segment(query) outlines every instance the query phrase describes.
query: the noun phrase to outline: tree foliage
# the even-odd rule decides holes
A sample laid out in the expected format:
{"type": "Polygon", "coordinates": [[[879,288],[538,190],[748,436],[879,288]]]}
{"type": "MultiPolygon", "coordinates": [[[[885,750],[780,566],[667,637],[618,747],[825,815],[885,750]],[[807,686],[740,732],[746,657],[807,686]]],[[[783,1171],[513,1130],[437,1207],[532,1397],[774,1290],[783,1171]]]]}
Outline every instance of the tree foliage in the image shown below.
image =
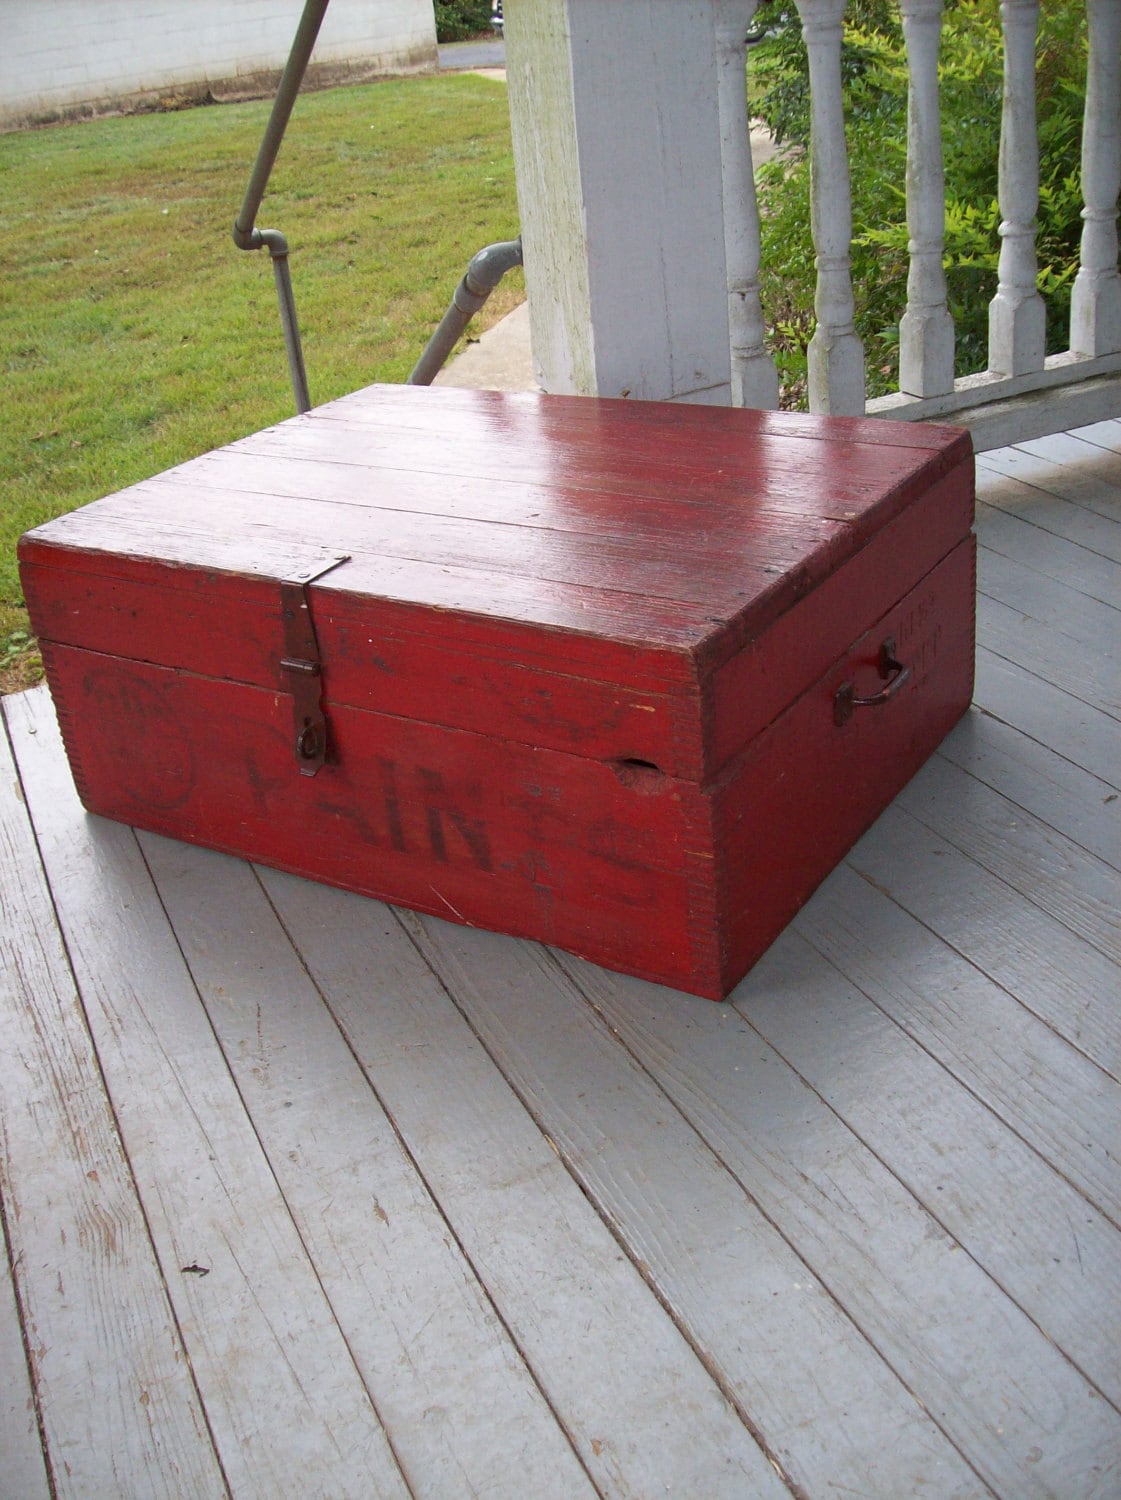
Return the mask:
{"type": "Polygon", "coordinates": [[[476,36],[489,29],[490,13],[490,0],[434,0],[437,40],[441,43],[460,41],[476,36]]]}
{"type": "MultiPolygon", "coordinates": [[[[898,321],[905,307],[907,270],[906,179],[907,69],[898,6],[890,0],[849,0],[843,41],[842,74],[853,205],[852,265],[857,330],[866,347],[869,396],[895,389],[898,363],[898,321]]],[[[957,331],[956,374],[978,371],[986,365],[988,304],[995,291],[999,251],[997,186],[1003,58],[998,0],[948,0],[939,62],[946,191],[946,268],[950,305],[957,331]]],[[[763,219],[763,300],[768,324],[772,327],[786,398],[792,405],[805,394],[805,350],[813,330],[814,261],[810,227],[808,63],[795,8],[789,0],[765,0],[756,16],[768,36],[751,54],[748,73],[750,108],[790,151],[760,171],[760,203],[763,219]]],[[[1048,307],[1048,353],[1065,348],[1081,224],[1079,157],[1086,63],[1085,22],[1081,7],[1043,7],[1036,59],[1041,171],[1038,241],[1039,285],[1048,307]]]]}

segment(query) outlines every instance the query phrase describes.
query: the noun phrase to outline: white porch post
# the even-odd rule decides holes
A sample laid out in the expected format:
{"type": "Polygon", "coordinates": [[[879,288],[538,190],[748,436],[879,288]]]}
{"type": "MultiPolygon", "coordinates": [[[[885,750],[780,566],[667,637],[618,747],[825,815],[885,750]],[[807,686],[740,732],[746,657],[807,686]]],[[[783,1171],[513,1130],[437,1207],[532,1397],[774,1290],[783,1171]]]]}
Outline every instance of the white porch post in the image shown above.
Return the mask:
{"type": "Polygon", "coordinates": [[[539,381],[547,391],[728,404],[731,397],[728,266],[726,252],[715,0],[506,0],[507,73],[534,359],[539,381]]]}

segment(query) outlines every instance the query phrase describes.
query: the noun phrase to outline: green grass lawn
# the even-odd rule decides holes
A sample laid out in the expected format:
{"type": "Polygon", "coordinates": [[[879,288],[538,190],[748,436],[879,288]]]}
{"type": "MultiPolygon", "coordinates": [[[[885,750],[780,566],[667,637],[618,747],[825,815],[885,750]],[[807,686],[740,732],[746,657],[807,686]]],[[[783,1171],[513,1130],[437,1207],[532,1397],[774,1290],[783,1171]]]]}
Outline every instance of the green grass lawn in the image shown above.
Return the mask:
{"type": "MultiPolygon", "coordinates": [[[[269,256],[237,251],[230,234],[270,106],[263,102],[81,123],[0,137],[0,592],[0,686],[9,691],[38,676],[14,563],[17,537],[34,524],[292,414],[293,408],[269,256]]],[[[257,223],[287,235],[313,404],[376,381],[403,382],[443,312],[470,256],[486,243],[516,235],[517,217],[505,87],[493,80],[463,75],[399,79],[307,95],[297,105],[257,223]]],[[[523,293],[517,272],[494,294],[472,335],[514,305],[523,293]]]]}

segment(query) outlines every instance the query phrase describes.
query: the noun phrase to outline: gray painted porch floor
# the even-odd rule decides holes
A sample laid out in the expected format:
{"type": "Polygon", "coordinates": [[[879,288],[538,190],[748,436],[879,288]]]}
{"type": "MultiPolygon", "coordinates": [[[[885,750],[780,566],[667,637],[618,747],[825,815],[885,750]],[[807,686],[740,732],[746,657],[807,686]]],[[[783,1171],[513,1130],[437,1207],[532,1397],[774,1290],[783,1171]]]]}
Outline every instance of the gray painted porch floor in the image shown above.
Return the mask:
{"type": "Polygon", "coordinates": [[[615,975],[543,948],[417,916],[84,816],[77,803],[44,689],[6,700],[0,799],[0,1091],[5,1259],[0,1291],[0,1495],[108,1497],[585,1497],[1007,1497],[1121,1496],[1121,946],[1118,928],[1121,802],[1121,421],[981,456],[978,687],[974,709],[722,1008],[615,975]]]}

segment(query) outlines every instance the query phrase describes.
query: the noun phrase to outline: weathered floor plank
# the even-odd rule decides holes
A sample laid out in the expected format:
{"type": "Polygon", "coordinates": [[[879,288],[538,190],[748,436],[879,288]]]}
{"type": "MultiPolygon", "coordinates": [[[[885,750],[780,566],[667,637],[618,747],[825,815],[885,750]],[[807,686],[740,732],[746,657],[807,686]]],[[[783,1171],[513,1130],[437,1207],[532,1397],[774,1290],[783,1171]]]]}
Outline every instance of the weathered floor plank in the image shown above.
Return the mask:
{"type": "Polygon", "coordinates": [[[140,842],[240,1093],[353,1355],[384,1421],[415,1497],[524,1493],[546,1500],[578,1500],[595,1492],[549,1409],[305,970],[250,865],[145,833],[140,842]]]}
{"type": "MultiPolygon", "coordinates": [[[[797,928],[834,966],[1002,1118],[1116,1224],[1121,1217],[1121,1087],[948,944],[892,901],[883,880],[871,884],[856,873],[861,854],[859,846],[849,863],[836,870],[822,889],[823,899],[809,904],[796,920],[797,928]]],[[[878,828],[865,837],[875,844],[878,828]]]]}
{"type": "Polygon", "coordinates": [[[809,1496],[862,1488],[866,1494],[890,1496],[911,1485],[949,1496],[982,1494],[974,1473],[926,1415],[921,1404],[837,1304],[833,1295],[735,1176],[713,1155],[644,1071],[628,1056],[542,949],[406,913],[402,917],[435,967],[451,979],[454,994],[499,1066],[544,1120],[564,1160],[680,1321],[793,1478],[809,1496]],[[877,1446],[873,1430],[885,1419],[893,1430],[893,1444],[877,1446]]]}
{"type": "MultiPolygon", "coordinates": [[[[986,503],[984,485],[979,488],[976,529],[979,541],[989,551],[1002,555],[1046,578],[1053,579],[1104,604],[1121,608],[1121,564],[1036,526],[1014,511],[986,503]]],[[[1025,599],[1016,599],[1016,603],[1027,603],[1025,599]]]]}
{"type": "Polygon", "coordinates": [[[1071,435],[1077,437],[1118,454],[1121,454],[1121,420],[1114,418],[1090,424],[1079,428],[1071,429],[1071,435]]]}
{"type": "Polygon", "coordinates": [[[946,759],[935,755],[897,799],[900,806],[1016,890],[1031,904],[1042,908],[1116,962],[1121,960],[1121,911],[1118,906],[1116,870],[946,759]]]}
{"type": "MultiPolygon", "coordinates": [[[[11,1243],[4,1237],[4,1261],[0,1268],[0,1452],[3,1456],[4,1484],[23,1500],[48,1500],[50,1492],[39,1429],[35,1397],[25,1350],[23,1332],[13,1281],[11,1243]]],[[[5,1155],[9,1149],[6,1131],[3,1136],[5,1155]]],[[[5,1182],[11,1174],[10,1169],[2,1175],[5,1182]]]]}
{"type": "Polygon", "coordinates": [[[389,908],[268,871],[261,877],[316,981],[463,1247],[555,1410],[562,1414],[588,1473],[611,1496],[681,1495],[787,1497],[788,1490],[731,1405],[564,1167],[551,1138],[533,1120],[449,998],[446,977],[436,978],[389,908]],[[377,954],[377,984],[369,983],[370,953],[377,954]]]}
{"type": "MultiPolygon", "coordinates": [[[[557,955],[599,1011],[754,1196],[973,1463],[997,1494],[1060,1494],[1071,1472],[1102,1472],[1095,1494],[1109,1495],[1119,1413],[1098,1400],[1094,1434],[1072,1421],[1095,1392],[1054,1347],[1060,1333],[1121,1391],[1112,1344],[1071,1279],[1057,1295],[1052,1240],[1034,1228],[1016,1256],[1009,1287],[987,1272],[986,1263],[1008,1271],[1008,1226],[1016,1233],[1024,1205],[1056,1197],[1087,1218],[1085,1204],[1005,1128],[803,943],[788,933],[736,993],[735,1006],[718,1010],[557,955]],[[899,1151],[891,1133],[870,1139],[858,1110],[880,1116],[885,1102],[911,1110],[914,1122],[899,1151]],[[976,1217],[992,1237],[986,1245],[970,1230],[976,1217]],[[776,1042],[790,1052],[793,1068],[773,1049],[776,1042]],[[870,1060],[883,1057],[883,1067],[870,1077],[870,1060]],[[1040,1333],[1034,1314],[1047,1315],[1040,1333]]],[[[1121,1236],[1096,1215],[1086,1255],[1106,1279],[1118,1272],[1121,1236]]]]}
{"type": "MultiPolygon", "coordinates": [[[[978,585],[983,592],[1043,626],[1049,627],[1060,644],[1070,641],[1076,645],[1095,648],[1104,659],[1115,664],[1117,659],[1116,636],[1118,607],[1121,602],[1113,588],[1102,588],[1110,597],[1101,600],[1080,585],[1087,575],[1081,567],[1075,572],[1072,558],[1071,573],[1076,581],[1068,582],[1053,576],[1054,569],[1046,571],[988,545],[982,538],[978,585]]],[[[1116,573],[1114,584],[1121,578],[1121,566],[1099,560],[1098,574],[1116,573]]],[[[1081,558],[1095,558],[1083,548],[1070,548],[1081,558]]],[[[1003,515],[1005,523],[1012,518],[1003,515]]]]}
{"type": "Polygon", "coordinates": [[[982,546],[978,559],[978,629],[989,648],[1115,718],[1121,717],[1121,673],[1116,642],[1118,610],[982,546]]]}
{"type": "MultiPolygon", "coordinates": [[[[735,998],[736,1008],[913,1192],[918,1200],[1091,1380],[1116,1399],[1120,1383],[1116,1353],[1120,1315],[1115,1304],[1107,1313],[1095,1291],[1098,1273],[1112,1280],[1119,1252],[1118,1232],[1036,1154],[922,1049],[914,1047],[877,1005],[871,1004],[796,932],[789,932],[748,978],[735,998]]],[[[1085,1409],[1101,1419],[1092,1448],[1100,1455],[1087,1474],[1114,1473],[1121,1452],[1112,1436],[1112,1418],[1093,1405],[1085,1409]]],[[[996,1389],[1000,1398],[1019,1391],[1019,1358],[1014,1347],[996,1389]]],[[[990,1352],[986,1344],[968,1339],[970,1357],[984,1362],[990,1352]]],[[[1071,1488],[1082,1495],[1082,1469],[1073,1466],[1071,1488]]]]}
{"type": "Polygon", "coordinates": [[[977,455],[977,493],[984,503],[1005,510],[1047,534],[1058,536],[1121,564],[1121,518],[1089,510],[1062,495],[1012,477],[989,465],[990,453],[977,455]]]}
{"type": "MultiPolygon", "coordinates": [[[[227,1480],[237,1495],[269,1497],[285,1493],[294,1473],[308,1472],[305,1494],[328,1497],[408,1494],[383,1431],[233,1086],[130,829],[81,815],[47,697],[28,693],[12,701],[7,715],[37,836],[102,1068],[180,1329],[227,1480]]],[[[113,1240],[103,1218],[93,1208],[76,1232],[113,1240]]],[[[92,1082],[66,1097],[104,1102],[100,1087],[92,1082]]],[[[106,1327],[127,1337],[129,1329],[109,1315],[106,1327]]],[[[84,1121],[72,1120],[73,1139],[83,1140],[84,1121]]],[[[111,1484],[84,1494],[119,1493],[111,1484]]],[[[123,1353],[116,1362],[122,1374],[129,1368],[123,1353]]]]}
{"type": "Polygon", "coordinates": [[[1097,443],[1074,432],[1059,432],[1035,439],[1027,440],[1015,445],[1014,452],[1058,466],[1068,475],[1073,474],[1085,489],[1102,495],[1102,499],[1095,502],[1096,507],[1116,517],[1121,516],[1121,488],[1118,483],[1121,472],[1114,454],[1097,443]]]}
{"type": "Polygon", "coordinates": [[[1121,799],[1110,785],[986,711],[975,707],[943,742],[939,754],[1112,867],[1121,870],[1121,799]]]}
{"type": "Polygon", "coordinates": [[[1121,760],[1117,753],[1117,721],[989,649],[982,641],[977,650],[974,706],[1014,728],[1104,782],[1113,791],[1121,790],[1121,760]]]}
{"type": "Polygon", "coordinates": [[[1093,445],[1084,445],[1095,458],[1091,463],[1070,461],[1069,450],[1047,449],[1048,453],[1058,456],[1044,456],[1037,450],[1055,440],[1045,439],[1036,444],[1026,444],[990,451],[977,456],[978,468],[1027,483],[1052,495],[1068,500],[1091,513],[1115,523],[1119,518],[1121,494],[1116,463],[1110,461],[1110,456],[1093,445]]]}
{"type": "MultiPolygon", "coordinates": [[[[1008,884],[959,851],[897,804],[883,815],[873,831],[860,842],[847,861],[871,886],[884,893],[1000,989],[994,993],[993,1016],[1010,1016],[1009,1025],[1028,1025],[1027,1011],[1121,1083],[1121,1009],[1115,999],[1121,992],[1121,967],[1037,906],[1009,899],[1008,884]]],[[[963,1021],[966,1038],[986,1034],[987,1007],[982,1006],[963,1021]]]]}
{"type": "MultiPolygon", "coordinates": [[[[54,1491],[57,1495],[220,1496],[225,1487],[133,1182],[63,946],[5,735],[0,733],[0,1094],[3,1148],[0,1158],[0,1191],[54,1491]]],[[[18,1333],[4,1360],[23,1359],[23,1342],[18,1333]]],[[[14,1485],[5,1449],[0,1486],[14,1485]]],[[[10,1456],[28,1469],[23,1444],[16,1442],[10,1456]]],[[[25,1405],[18,1377],[10,1396],[25,1405]]],[[[19,720],[27,698],[18,701],[13,716],[19,720]]]]}

